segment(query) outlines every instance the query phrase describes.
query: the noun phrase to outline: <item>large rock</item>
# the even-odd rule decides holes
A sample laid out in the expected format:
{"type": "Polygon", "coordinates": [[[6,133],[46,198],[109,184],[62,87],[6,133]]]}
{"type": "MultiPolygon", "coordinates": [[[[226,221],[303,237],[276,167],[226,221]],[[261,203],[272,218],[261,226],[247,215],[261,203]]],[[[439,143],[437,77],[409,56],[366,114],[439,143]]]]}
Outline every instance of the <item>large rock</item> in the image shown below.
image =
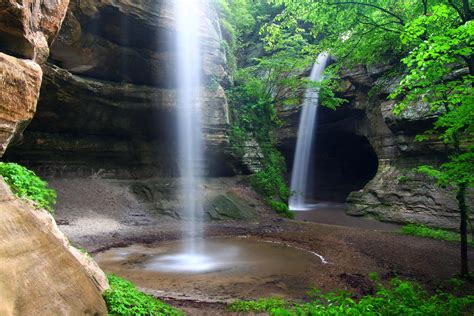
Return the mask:
{"type": "Polygon", "coordinates": [[[5,183],[0,176],[0,262],[0,315],[107,315],[107,309],[100,293],[108,286],[103,273],[93,262],[85,258],[76,250],[72,251],[65,237],[57,228],[52,217],[44,211],[38,210],[32,205],[14,197],[5,183]],[[77,258],[86,263],[83,266],[77,258]]]}
{"type": "Polygon", "coordinates": [[[0,94],[0,157],[2,156],[10,142],[24,130],[33,117],[35,112],[41,84],[42,71],[39,65],[32,61],[19,59],[0,53],[0,81],[1,85],[0,94]]]}
{"type": "Polygon", "coordinates": [[[69,0],[2,0],[0,3],[0,50],[12,55],[33,60],[39,63],[45,62],[49,54],[49,46],[53,41],[59,30],[67,10],[69,0]]]}
{"type": "Polygon", "coordinates": [[[454,191],[438,188],[432,179],[414,172],[414,168],[426,164],[435,166],[445,161],[449,152],[449,148],[439,140],[434,138],[422,142],[416,141],[415,136],[430,128],[436,117],[436,113],[430,112],[426,105],[421,102],[412,106],[400,116],[394,116],[392,110],[397,102],[386,98],[401,79],[388,76],[386,71],[387,67],[369,68],[360,66],[356,72],[357,76],[352,73],[348,72],[345,78],[349,87],[346,91],[347,96],[352,100],[351,105],[365,113],[358,122],[356,133],[367,138],[376,152],[379,161],[377,175],[362,189],[351,193],[348,198],[348,213],[352,215],[370,215],[382,220],[403,223],[420,223],[437,227],[455,229],[459,227],[459,213],[454,191]]]}
{"type": "Polygon", "coordinates": [[[53,41],[59,30],[67,10],[69,0],[0,0],[0,158],[4,153],[6,148],[13,139],[18,137],[31,120],[35,112],[41,81],[42,72],[38,64],[44,62],[49,54],[49,46],[53,41]]]}

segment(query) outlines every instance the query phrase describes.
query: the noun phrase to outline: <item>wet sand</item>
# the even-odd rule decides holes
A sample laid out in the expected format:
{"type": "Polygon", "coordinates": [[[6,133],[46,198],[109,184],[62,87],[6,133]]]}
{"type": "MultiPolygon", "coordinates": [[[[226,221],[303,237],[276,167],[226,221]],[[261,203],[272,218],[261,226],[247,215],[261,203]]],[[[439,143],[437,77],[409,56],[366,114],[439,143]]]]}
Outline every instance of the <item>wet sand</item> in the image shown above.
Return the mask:
{"type": "MultiPolygon", "coordinates": [[[[377,272],[385,282],[396,276],[420,282],[427,289],[434,290],[440,286],[446,287],[449,279],[459,274],[460,264],[459,243],[449,242],[398,234],[390,229],[378,229],[381,223],[371,221],[368,227],[358,218],[347,219],[345,214],[325,212],[298,214],[312,217],[316,222],[283,219],[266,207],[258,195],[243,184],[228,179],[216,180],[215,186],[231,191],[249,205],[256,208],[259,214],[258,220],[250,222],[226,221],[208,223],[205,232],[206,238],[247,236],[254,239],[282,243],[321,254],[329,263],[310,270],[305,275],[305,282],[302,287],[311,284],[325,292],[339,289],[350,291],[356,297],[370,293],[375,289],[369,278],[370,273],[377,272]]],[[[181,222],[143,209],[131,209],[128,201],[121,202],[125,194],[109,194],[115,187],[109,188],[109,184],[84,180],[62,181],[60,185],[62,200],[55,216],[59,221],[60,227],[75,244],[82,246],[94,254],[116,247],[124,247],[136,244],[161,245],[181,238],[181,222]],[[84,192],[82,196],[93,196],[84,208],[83,198],[76,197],[78,185],[84,192]]],[[[176,282],[174,288],[180,293],[186,292],[186,296],[179,297],[173,293],[162,290],[165,286],[157,285],[162,289],[151,293],[194,315],[213,315],[226,314],[225,305],[221,298],[230,296],[234,299],[259,297],[263,278],[252,284],[244,284],[235,292],[228,292],[233,286],[210,287],[197,297],[197,292],[182,291],[187,285],[186,279],[176,282]]],[[[469,282],[461,289],[465,293],[473,294],[474,284],[469,282]]],[[[268,282],[265,294],[279,285],[268,282]]],[[[470,261],[474,263],[474,251],[470,247],[469,254],[470,261]]],[[[293,283],[298,284],[299,280],[294,278],[293,283]]]]}
{"type": "Polygon", "coordinates": [[[346,207],[344,203],[326,202],[317,202],[310,209],[303,211],[294,211],[296,220],[300,221],[313,222],[322,224],[326,224],[363,229],[385,231],[393,232],[398,231],[401,227],[401,225],[381,222],[371,218],[350,216],[346,214],[346,207]]]}

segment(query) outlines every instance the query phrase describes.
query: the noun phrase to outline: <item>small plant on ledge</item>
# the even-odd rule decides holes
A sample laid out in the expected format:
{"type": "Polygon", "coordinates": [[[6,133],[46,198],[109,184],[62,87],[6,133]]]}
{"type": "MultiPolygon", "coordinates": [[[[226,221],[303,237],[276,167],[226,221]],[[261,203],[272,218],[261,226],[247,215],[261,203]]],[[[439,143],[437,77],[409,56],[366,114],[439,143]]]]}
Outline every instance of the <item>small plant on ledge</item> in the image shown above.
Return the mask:
{"type": "Polygon", "coordinates": [[[53,206],[56,202],[56,193],[53,189],[49,188],[47,182],[38,177],[34,172],[22,166],[15,163],[10,163],[0,162],[0,174],[16,196],[32,201],[40,208],[44,209],[53,214],[53,206]]]}

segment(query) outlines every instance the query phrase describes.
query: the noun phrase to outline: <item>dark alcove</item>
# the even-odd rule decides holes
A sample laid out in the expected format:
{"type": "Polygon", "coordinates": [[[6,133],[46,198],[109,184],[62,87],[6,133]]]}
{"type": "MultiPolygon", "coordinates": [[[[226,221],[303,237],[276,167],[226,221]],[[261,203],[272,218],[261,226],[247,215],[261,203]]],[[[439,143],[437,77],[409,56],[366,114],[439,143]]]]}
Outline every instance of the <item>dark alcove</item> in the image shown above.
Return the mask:
{"type": "MultiPolygon", "coordinates": [[[[361,189],[375,176],[378,166],[378,157],[366,137],[357,134],[357,123],[363,118],[364,112],[348,108],[344,106],[335,111],[319,106],[315,139],[312,148],[307,194],[308,198],[320,201],[344,202],[350,192],[361,189]]],[[[293,165],[294,151],[296,140],[294,142],[283,144],[280,149],[287,159],[290,175],[293,165]]]]}

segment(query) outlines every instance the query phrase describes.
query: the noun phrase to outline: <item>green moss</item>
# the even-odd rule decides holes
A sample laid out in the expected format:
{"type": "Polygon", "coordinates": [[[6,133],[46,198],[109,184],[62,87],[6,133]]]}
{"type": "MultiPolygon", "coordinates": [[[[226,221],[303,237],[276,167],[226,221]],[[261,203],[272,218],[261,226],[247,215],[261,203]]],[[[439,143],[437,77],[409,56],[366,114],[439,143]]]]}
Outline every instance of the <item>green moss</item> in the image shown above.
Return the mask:
{"type": "Polygon", "coordinates": [[[108,274],[108,278],[110,287],[103,295],[107,305],[109,313],[112,315],[159,315],[183,315],[183,313],[164,303],[156,299],[137,290],[137,288],[131,283],[112,274],[108,274]]]}
{"type": "Polygon", "coordinates": [[[14,194],[21,198],[24,198],[32,201],[40,208],[45,209],[51,213],[53,213],[53,206],[56,202],[56,192],[48,187],[48,184],[37,176],[34,172],[22,166],[15,163],[8,163],[0,162],[0,177],[1,175],[10,187],[14,194]]]}
{"type": "MultiPolygon", "coordinates": [[[[424,237],[442,240],[460,242],[460,237],[459,233],[456,233],[451,231],[439,229],[435,229],[428,227],[424,225],[414,224],[408,224],[401,228],[400,233],[404,234],[409,235],[424,237]]],[[[474,242],[472,239],[468,242],[472,246],[474,246],[474,242]]]]}
{"type": "Polygon", "coordinates": [[[474,306],[474,296],[457,297],[447,293],[438,292],[434,295],[429,294],[417,284],[412,282],[393,279],[390,286],[385,287],[378,283],[376,294],[363,296],[359,301],[355,301],[349,293],[341,291],[324,294],[313,290],[311,294],[313,298],[310,303],[300,304],[293,304],[275,298],[252,301],[236,301],[229,306],[230,310],[236,312],[267,312],[271,315],[437,315],[441,316],[471,314],[474,306]]]}
{"type": "Polygon", "coordinates": [[[402,176],[398,177],[398,182],[401,184],[406,183],[411,180],[410,177],[406,176],[402,176]]]}

